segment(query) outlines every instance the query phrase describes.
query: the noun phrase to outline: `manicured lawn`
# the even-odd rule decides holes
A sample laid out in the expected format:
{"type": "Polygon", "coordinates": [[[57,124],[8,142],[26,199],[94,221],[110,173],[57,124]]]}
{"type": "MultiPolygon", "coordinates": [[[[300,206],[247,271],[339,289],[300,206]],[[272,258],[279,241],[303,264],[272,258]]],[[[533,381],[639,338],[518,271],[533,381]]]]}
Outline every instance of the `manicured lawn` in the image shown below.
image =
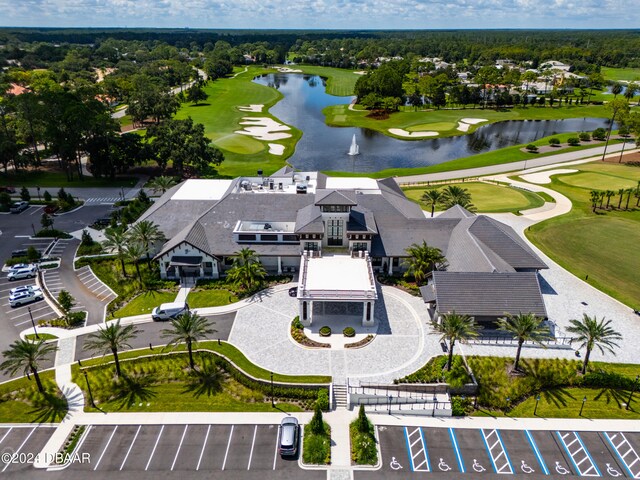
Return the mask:
{"type": "Polygon", "coordinates": [[[190,103],[183,103],[175,118],[180,119],[191,117],[195,122],[204,124],[206,134],[225,155],[225,159],[217,171],[222,176],[234,177],[245,175],[255,175],[256,170],[262,168],[266,175],[284,166],[286,158],[293,154],[295,145],[302,133],[293,127],[288,131],[293,137],[273,142],[285,146],[285,153],[281,156],[269,154],[268,142],[234,132],[243,128],[240,123],[244,117],[269,117],[281,123],[280,120],[268,113],[268,109],[282,98],[282,94],[275,89],[251,82],[255,76],[274,71],[256,67],[249,67],[247,72],[241,73],[236,77],[220,79],[210,83],[204,88],[210,98],[204,103],[197,106],[190,103]],[[237,106],[247,106],[251,104],[265,104],[262,112],[257,113],[240,111],[237,106]]]}
{"type": "MultiPolygon", "coordinates": [[[[21,377],[14,380],[0,384],[0,423],[28,423],[38,421],[38,417],[46,412],[45,408],[35,407],[31,402],[38,395],[34,380],[33,382],[25,377],[21,377]]],[[[40,377],[47,390],[57,390],[54,380],[54,370],[40,372],[40,377]]]]}
{"type": "MultiPolygon", "coordinates": [[[[640,179],[640,168],[622,165],[595,162],[573,167],[581,173],[553,176],[550,187],[569,197],[574,205],[571,213],[531,226],[526,233],[528,238],[555,261],[580,278],[585,279],[587,275],[590,284],[634,308],[640,308],[640,284],[637,280],[640,269],[640,256],[628,246],[640,244],[640,210],[635,208],[635,198],[631,197],[630,210],[598,210],[596,214],[592,213],[589,194],[592,189],[601,190],[612,189],[617,191],[616,185],[626,184],[634,187],[640,179]]],[[[619,198],[616,194],[611,200],[611,205],[617,206],[619,198]]],[[[621,205],[626,204],[626,194],[621,205]]]]}
{"type": "MultiPolygon", "coordinates": [[[[476,207],[479,212],[516,212],[532,208],[536,208],[544,204],[544,200],[535,193],[509,187],[500,186],[481,182],[470,182],[456,185],[468,190],[471,195],[472,202],[476,207]]],[[[419,200],[428,187],[409,187],[403,189],[407,197],[413,201],[421,205],[422,209],[429,210],[429,207],[419,200]]],[[[430,187],[442,190],[445,186],[430,187]]]]}
{"type": "MultiPolygon", "coordinates": [[[[227,342],[207,341],[198,343],[199,349],[215,352],[225,356],[244,372],[254,377],[266,380],[270,379],[271,372],[254,364],[238,349],[233,345],[227,342]]],[[[273,372],[273,377],[274,381],[290,383],[331,383],[331,376],[326,376],[311,375],[299,376],[286,375],[273,372]]],[[[150,350],[145,348],[141,350],[126,351],[119,354],[119,359],[128,359],[148,355],[162,355],[167,353],[158,349],[150,350]]],[[[112,355],[106,355],[108,356],[82,361],[83,366],[90,366],[99,365],[113,360],[112,355]]],[[[182,345],[170,351],[186,351],[186,347],[182,345]]]]}
{"type": "Polygon", "coordinates": [[[33,187],[40,186],[42,195],[45,189],[50,188],[51,195],[55,197],[57,190],[55,187],[83,187],[87,188],[102,187],[133,187],[137,181],[137,178],[130,177],[116,178],[115,180],[105,179],[96,179],[91,176],[87,176],[81,181],[75,176],[72,182],[67,181],[66,176],[63,172],[53,171],[41,171],[20,172],[16,174],[12,172],[0,174],[0,184],[6,185],[33,187]]]}
{"type": "Polygon", "coordinates": [[[416,111],[411,107],[402,107],[401,111],[392,114],[386,119],[382,120],[368,117],[368,111],[359,109],[349,110],[345,104],[337,106],[330,106],[324,109],[327,124],[337,126],[355,126],[372,129],[387,135],[394,136],[387,131],[391,128],[400,128],[410,130],[434,130],[439,132],[441,137],[460,135],[475,131],[478,127],[492,123],[509,120],[536,120],[559,119],[582,117],[607,117],[608,114],[603,106],[587,105],[583,106],[543,107],[535,107],[517,108],[501,111],[486,109],[446,109],[430,111],[421,110],[416,111]],[[470,127],[466,133],[458,130],[458,122],[464,118],[474,118],[488,120],[470,127]]]}
{"type": "Polygon", "coordinates": [[[349,70],[337,68],[319,66],[305,65],[296,65],[290,68],[302,70],[305,73],[321,76],[327,78],[326,92],[332,95],[339,96],[350,96],[354,94],[354,86],[360,75],[356,74],[353,70],[349,70]]]}
{"type": "MultiPolygon", "coordinates": [[[[59,338],[55,335],[46,333],[39,333],[38,335],[40,340],[51,340],[59,338]]],[[[29,340],[36,340],[35,334],[28,334],[24,337],[29,340]]]]}
{"type": "Polygon", "coordinates": [[[191,291],[187,298],[187,302],[191,308],[197,308],[227,305],[238,301],[237,296],[227,290],[221,290],[209,290],[191,291]]]}
{"type": "Polygon", "coordinates": [[[149,291],[141,294],[134,298],[124,306],[113,313],[114,318],[118,318],[146,314],[151,314],[152,309],[164,303],[170,303],[174,301],[176,297],[176,292],[154,291],[149,291]]]}
{"type": "Polygon", "coordinates": [[[617,81],[621,80],[630,81],[635,81],[640,80],[640,68],[623,68],[601,67],[601,72],[605,79],[610,80],[617,81]]]}

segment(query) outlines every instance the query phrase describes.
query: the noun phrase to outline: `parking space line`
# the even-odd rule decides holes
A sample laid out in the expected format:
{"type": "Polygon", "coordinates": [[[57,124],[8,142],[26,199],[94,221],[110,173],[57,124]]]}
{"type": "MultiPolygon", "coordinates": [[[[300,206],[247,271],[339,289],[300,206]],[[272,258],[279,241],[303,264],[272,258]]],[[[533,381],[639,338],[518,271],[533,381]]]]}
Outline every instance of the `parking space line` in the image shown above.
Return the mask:
{"type": "MultiPolygon", "coordinates": [[[[15,452],[12,453],[16,456],[18,456],[24,446],[35,431],[38,427],[36,425],[31,431],[15,452]]],[[[3,472],[11,465],[12,465],[12,462],[7,462],[3,469],[0,471],[3,472]]]]}
{"type": "MultiPolygon", "coordinates": [[[[101,454],[93,470],[96,471],[105,453],[108,448],[111,441],[118,427],[117,425],[116,425],[109,438],[106,445],[101,454]]],[[[91,429],[92,425],[88,428],[91,429]]]]}
{"type": "Polygon", "coordinates": [[[225,456],[223,461],[222,470],[226,469],[225,468],[227,458],[229,450],[232,437],[234,428],[234,425],[232,425],[229,437],[228,444],[226,449],[225,456]]]}
{"type": "Polygon", "coordinates": [[[171,467],[171,471],[175,470],[174,469],[175,464],[179,455],[180,450],[184,440],[188,427],[186,424],[179,444],[172,464],[171,467]]]}
{"type": "MultiPolygon", "coordinates": [[[[51,308],[47,305],[41,307],[36,309],[32,309],[31,312],[32,314],[36,312],[51,308]]],[[[12,319],[16,319],[30,314],[28,310],[27,312],[12,316],[12,319]]],[[[17,310],[12,310],[15,311],[17,310]]]]}
{"type": "Polygon", "coordinates": [[[140,431],[141,427],[141,425],[139,425],[135,435],[126,454],[120,467],[119,470],[122,470],[126,462],[131,451],[140,431]]]}
{"type": "Polygon", "coordinates": [[[513,474],[513,468],[509,457],[501,437],[497,429],[492,430],[487,433],[484,429],[481,429],[487,451],[494,467],[495,472],[499,474],[513,474]]]}
{"type": "Polygon", "coordinates": [[[563,445],[573,464],[577,472],[582,476],[601,476],[600,472],[583,443],[578,433],[576,432],[568,432],[563,435],[558,431],[555,432],[563,445]],[[584,471],[579,466],[588,460],[589,464],[584,471]],[[578,443],[577,447],[573,451],[569,448],[577,442],[578,443]],[[569,443],[565,440],[572,437],[573,435],[573,440],[569,443]],[[584,454],[584,457],[576,459],[576,456],[580,457],[584,454]]]}
{"type": "Polygon", "coordinates": [[[155,453],[158,444],[164,429],[164,425],[162,425],[162,426],[159,433],[155,443],[152,451],[145,468],[145,471],[147,471],[150,464],[155,453]]]}
{"type": "Polygon", "coordinates": [[[208,439],[211,427],[211,425],[208,425],[207,431],[205,437],[198,461],[196,468],[197,472],[199,470],[208,439]]]}
{"type": "Polygon", "coordinates": [[[256,423],[254,430],[253,438],[247,467],[247,470],[251,470],[250,469],[252,458],[255,442],[258,425],[256,423]]]}
{"type": "Polygon", "coordinates": [[[449,430],[450,437],[452,445],[454,449],[459,468],[461,473],[465,473],[465,470],[463,461],[459,447],[455,435],[454,429],[450,427],[449,430]]]}
{"type": "Polygon", "coordinates": [[[13,429],[13,427],[10,427],[8,430],[0,440],[0,443],[1,445],[4,440],[9,434],[13,429]]]}
{"type": "Polygon", "coordinates": [[[524,432],[533,451],[540,466],[545,474],[545,475],[549,475],[549,471],[539,450],[536,443],[531,434],[527,429],[524,432]]]}
{"type": "Polygon", "coordinates": [[[430,472],[430,464],[425,442],[422,431],[419,427],[409,433],[408,427],[404,427],[405,434],[412,471],[423,471],[430,472]],[[414,454],[414,448],[417,444],[417,449],[414,454]],[[424,455],[421,459],[420,455],[424,455]]]}
{"type": "Polygon", "coordinates": [[[610,434],[608,432],[604,432],[604,434],[612,448],[614,449],[617,455],[624,465],[628,473],[631,477],[636,479],[640,478],[640,457],[633,447],[628,441],[625,435],[621,432],[610,434]],[[621,446],[626,450],[623,454],[621,451],[621,446]],[[636,467],[634,470],[634,464],[636,467]]]}
{"type": "Polygon", "coordinates": [[[280,429],[278,426],[278,432],[276,438],[276,444],[275,448],[273,466],[273,470],[277,469],[276,468],[276,463],[278,452],[279,443],[280,439],[280,429]]]}

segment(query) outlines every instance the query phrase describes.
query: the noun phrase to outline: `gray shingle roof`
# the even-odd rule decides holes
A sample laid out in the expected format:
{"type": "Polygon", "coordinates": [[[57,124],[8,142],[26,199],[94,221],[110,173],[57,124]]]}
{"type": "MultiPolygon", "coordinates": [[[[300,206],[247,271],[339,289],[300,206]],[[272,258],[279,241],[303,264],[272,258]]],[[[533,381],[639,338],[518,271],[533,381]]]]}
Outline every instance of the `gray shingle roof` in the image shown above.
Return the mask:
{"type": "Polygon", "coordinates": [[[347,231],[351,232],[378,233],[373,212],[370,210],[361,206],[356,206],[351,209],[350,215],[347,224],[347,231]]]}
{"type": "MultiPolygon", "coordinates": [[[[495,273],[477,272],[449,272],[435,271],[433,275],[433,287],[435,291],[437,312],[443,313],[455,311],[460,314],[482,316],[502,316],[506,313],[516,314],[521,313],[533,313],[538,316],[546,318],[547,314],[536,273],[528,272],[495,273]]],[[[425,301],[429,300],[432,296],[426,294],[425,301]]]]}
{"type": "Polygon", "coordinates": [[[355,193],[352,191],[324,190],[321,189],[316,191],[315,200],[315,205],[336,205],[353,206],[357,205],[355,198],[355,193]]]}
{"type": "Polygon", "coordinates": [[[440,214],[437,218],[468,218],[473,217],[476,215],[461,206],[456,204],[440,214]]]}
{"type": "Polygon", "coordinates": [[[196,221],[187,226],[171,238],[165,243],[160,251],[156,254],[156,258],[170,251],[184,242],[188,243],[194,247],[205,253],[213,255],[213,253],[207,240],[205,229],[197,219],[196,221]]]}
{"type": "Polygon", "coordinates": [[[324,225],[322,219],[322,213],[319,207],[313,204],[309,204],[297,211],[295,230],[296,233],[324,233],[324,225]]]}
{"type": "Polygon", "coordinates": [[[468,231],[485,246],[494,252],[501,258],[515,269],[522,268],[527,268],[546,269],[548,267],[512,228],[489,217],[483,216],[478,216],[473,224],[468,231]]]}

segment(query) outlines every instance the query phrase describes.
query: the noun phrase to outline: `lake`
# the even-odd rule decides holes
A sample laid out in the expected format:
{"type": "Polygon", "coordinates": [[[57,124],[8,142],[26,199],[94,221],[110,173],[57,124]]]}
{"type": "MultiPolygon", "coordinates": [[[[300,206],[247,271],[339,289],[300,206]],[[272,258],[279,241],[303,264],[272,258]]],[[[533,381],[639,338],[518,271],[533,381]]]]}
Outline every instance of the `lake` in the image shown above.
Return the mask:
{"type": "MultiPolygon", "coordinates": [[[[296,147],[296,152],[287,160],[296,168],[302,170],[326,170],[360,172],[372,172],[392,168],[411,168],[427,166],[519,144],[526,144],[542,137],[568,132],[591,131],[599,127],[608,127],[607,119],[581,118],[558,120],[505,121],[480,127],[473,134],[451,137],[409,141],[396,139],[372,130],[358,127],[331,127],[325,124],[325,117],[322,112],[325,107],[338,104],[349,104],[355,97],[338,97],[327,94],[325,90],[326,83],[323,78],[313,75],[275,73],[256,77],[254,82],[278,89],[285,97],[268,111],[284,122],[301,130],[304,134],[296,147]],[[347,153],[354,134],[359,145],[360,155],[350,157],[347,153]]],[[[469,111],[468,116],[482,117],[482,110],[469,111]]]]}

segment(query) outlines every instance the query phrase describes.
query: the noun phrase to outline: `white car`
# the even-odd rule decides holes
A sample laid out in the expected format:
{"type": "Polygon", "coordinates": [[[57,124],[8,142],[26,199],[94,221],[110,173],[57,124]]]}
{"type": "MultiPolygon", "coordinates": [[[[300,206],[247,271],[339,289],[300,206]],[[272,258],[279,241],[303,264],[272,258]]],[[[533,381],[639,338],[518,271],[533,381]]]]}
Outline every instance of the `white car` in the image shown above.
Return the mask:
{"type": "Polygon", "coordinates": [[[30,291],[20,292],[10,296],[9,301],[11,307],[16,307],[30,303],[40,300],[44,298],[43,292],[39,289],[30,291]]]}
{"type": "Polygon", "coordinates": [[[40,288],[36,285],[24,285],[22,286],[16,287],[11,289],[9,293],[12,295],[19,293],[25,292],[27,291],[40,290],[40,288]]]}
{"type": "Polygon", "coordinates": [[[9,267],[9,272],[17,271],[18,270],[30,268],[35,266],[32,264],[19,263],[9,267]]]}
{"type": "Polygon", "coordinates": [[[37,275],[37,267],[33,265],[32,266],[12,271],[11,270],[6,278],[10,281],[33,278],[37,275]]]}

